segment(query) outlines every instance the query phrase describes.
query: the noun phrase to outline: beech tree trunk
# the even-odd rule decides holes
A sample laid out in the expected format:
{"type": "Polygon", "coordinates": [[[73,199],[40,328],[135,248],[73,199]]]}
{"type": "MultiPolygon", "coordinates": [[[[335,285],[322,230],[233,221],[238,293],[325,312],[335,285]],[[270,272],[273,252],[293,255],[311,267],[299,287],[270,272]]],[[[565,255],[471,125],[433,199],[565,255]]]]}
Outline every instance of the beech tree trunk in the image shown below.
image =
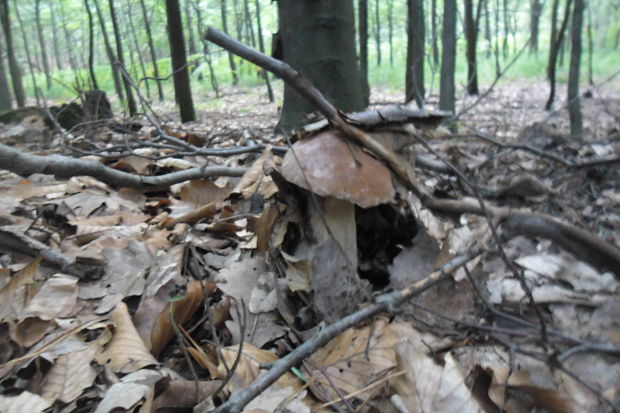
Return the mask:
{"type": "Polygon", "coordinates": [[[476,14],[474,17],[474,7],[473,0],[465,0],[464,3],[465,8],[464,17],[465,35],[467,43],[466,51],[467,65],[468,69],[467,88],[467,93],[470,95],[478,95],[479,93],[477,73],[477,49],[478,27],[482,2],[484,0],[478,0],[476,14]]]}
{"type": "MultiPolygon", "coordinates": [[[[133,44],[133,48],[137,57],[138,62],[140,66],[141,73],[143,78],[147,77],[146,65],[140,49],[140,43],[138,39],[138,34],[134,22],[134,16],[132,8],[132,3],[128,1],[127,5],[128,9],[128,18],[129,26],[131,33],[131,37],[133,44]]],[[[150,87],[148,81],[143,81],[146,89],[146,94],[150,101],[151,96],[150,87]]]]}
{"type": "Polygon", "coordinates": [[[0,22],[4,33],[10,72],[14,95],[19,108],[24,107],[25,103],[25,94],[22,81],[22,75],[16,58],[12,34],[11,30],[10,15],[8,0],[0,0],[0,22]]]}
{"type": "Polygon", "coordinates": [[[94,0],[95,7],[104,41],[105,48],[108,59],[110,63],[114,84],[115,90],[121,102],[124,103],[125,101],[125,96],[121,84],[120,76],[118,68],[115,63],[116,59],[110,42],[105,23],[105,20],[99,4],[98,0],[94,0]]]}
{"type": "Polygon", "coordinates": [[[454,112],[455,106],[455,82],[454,78],[456,58],[456,0],[444,0],[443,26],[442,31],[442,57],[440,73],[440,96],[439,109],[454,112]]]}
{"type": "Polygon", "coordinates": [[[94,69],[94,29],[93,18],[92,14],[88,0],[84,0],[84,4],[87,14],[88,18],[89,36],[89,44],[88,65],[92,89],[99,89],[94,69]]]}
{"type": "Polygon", "coordinates": [[[389,53],[389,58],[390,66],[393,66],[393,43],[394,21],[393,11],[394,5],[394,0],[388,0],[388,31],[389,53]]]}
{"type": "Polygon", "coordinates": [[[423,108],[425,91],[424,78],[425,25],[424,12],[424,4],[423,0],[407,0],[408,12],[408,20],[407,29],[408,37],[407,56],[406,79],[406,94],[405,101],[408,102],[415,100],[419,108],[423,108]]]}
{"type": "MultiPolygon", "coordinates": [[[[256,13],[257,19],[257,33],[259,48],[260,53],[265,53],[264,39],[263,38],[262,29],[261,14],[259,0],[255,0],[256,13]]],[[[263,69],[261,72],[266,84],[268,93],[269,102],[274,103],[274,96],[272,87],[269,78],[269,73],[263,69]]]]}
{"type": "MultiPolygon", "coordinates": [[[[296,1],[278,1],[279,28],[282,56],[283,60],[295,69],[305,74],[333,105],[344,111],[354,111],[363,109],[360,77],[355,50],[355,25],[353,0],[296,0],[296,1]]],[[[289,86],[285,84],[284,101],[278,128],[286,133],[292,128],[299,126],[302,122],[304,115],[314,111],[313,106],[300,96],[289,86]]]]}
{"type": "Polygon", "coordinates": [[[19,11],[19,8],[15,4],[15,13],[22,36],[23,44],[29,68],[33,89],[35,95],[37,106],[40,106],[40,99],[38,91],[38,86],[36,82],[35,74],[35,70],[33,61],[34,57],[30,51],[29,38],[26,32],[24,24],[19,11]]]}
{"type": "Polygon", "coordinates": [[[369,102],[370,93],[368,75],[368,4],[367,0],[359,0],[358,7],[358,35],[359,49],[360,69],[361,91],[364,106],[368,106],[369,102]]]}
{"type": "Polygon", "coordinates": [[[166,0],[166,6],[170,51],[172,63],[175,96],[180,108],[181,122],[187,122],[196,120],[192,97],[185,47],[179,0],[166,0]]]}
{"type": "Polygon", "coordinates": [[[432,0],[431,5],[431,43],[433,63],[436,67],[439,63],[439,51],[437,35],[437,0],[432,0]]]}
{"type": "Polygon", "coordinates": [[[582,46],[582,39],[583,17],[585,5],[585,0],[575,0],[573,11],[571,30],[571,49],[568,84],[568,106],[570,122],[571,138],[581,140],[583,136],[583,128],[582,115],[580,106],[579,87],[580,65],[582,46]]]}
{"type": "Polygon", "coordinates": [[[548,99],[545,105],[545,110],[551,110],[555,98],[556,76],[557,59],[566,29],[570,15],[572,0],[567,0],[565,7],[563,20],[560,28],[558,31],[554,30],[557,25],[557,18],[558,0],[554,0],[552,14],[552,36],[549,54],[549,61],[547,70],[547,74],[550,85],[550,90],[548,99]],[[553,38],[554,32],[555,34],[555,38],[553,38]]]}
{"type": "Polygon", "coordinates": [[[380,66],[382,58],[381,51],[381,27],[380,20],[379,5],[381,0],[375,0],[375,42],[376,48],[377,66],[380,66]]]}
{"type": "Polygon", "coordinates": [[[52,36],[54,55],[57,69],[61,70],[63,66],[62,63],[57,32],[57,27],[53,2],[50,2],[48,6],[49,6],[51,20],[52,28],[52,36]]]}
{"type": "Polygon", "coordinates": [[[40,11],[40,0],[35,0],[35,19],[40,50],[42,63],[46,80],[47,89],[50,89],[52,85],[51,73],[47,54],[46,42],[43,35],[43,30],[41,22],[40,11]]]}
{"type": "Polygon", "coordinates": [[[184,0],[185,25],[188,35],[188,52],[191,56],[197,53],[196,43],[195,40],[193,26],[191,20],[191,15],[189,5],[189,0],[184,0]]]}

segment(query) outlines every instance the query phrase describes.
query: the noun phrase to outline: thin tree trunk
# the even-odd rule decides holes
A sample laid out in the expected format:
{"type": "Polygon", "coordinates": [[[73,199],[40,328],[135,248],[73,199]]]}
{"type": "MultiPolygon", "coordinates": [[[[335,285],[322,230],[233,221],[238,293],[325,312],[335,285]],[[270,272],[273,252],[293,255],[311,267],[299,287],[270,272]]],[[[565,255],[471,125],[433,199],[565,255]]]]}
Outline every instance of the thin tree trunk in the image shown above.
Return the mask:
{"type": "Polygon", "coordinates": [[[583,136],[583,126],[582,115],[580,106],[579,87],[580,65],[582,46],[582,36],[584,5],[585,0],[575,0],[571,29],[571,51],[568,82],[568,106],[570,122],[571,138],[581,140],[583,136]]]}
{"type": "Polygon", "coordinates": [[[491,30],[491,17],[489,9],[489,0],[481,0],[484,1],[485,28],[485,38],[487,42],[487,46],[486,55],[487,58],[491,57],[492,52],[493,48],[493,44],[491,30]]]}
{"type": "Polygon", "coordinates": [[[594,85],[593,76],[593,53],[594,45],[592,29],[593,23],[593,18],[591,6],[591,3],[588,3],[588,23],[587,28],[588,50],[588,79],[589,85],[594,85]]]}
{"type": "Polygon", "coordinates": [[[4,48],[2,36],[0,36],[0,112],[7,111],[12,109],[12,103],[10,90],[8,82],[7,75],[5,68],[4,57],[4,48]]]}
{"type": "Polygon", "coordinates": [[[151,30],[150,21],[148,17],[146,8],[144,0],[140,0],[141,10],[142,10],[143,22],[146,30],[147,38],[148,45],[151,58],[151,62],[153,66],[153,73],[156,80],[158,92],[159,100],[162,101],[164,100],[163,90],[160,78],[158,66],[156,53],[155,49],[151,30]]]}
{"type": "MultiPolygon", "coordinates": [[[[135,51],[136,52],[143,78],[148,77],[145,62],[140,49],[140,43],[138,39],[137,31],[135,27],[132,7],[132,3],[128,1],[127,5],[128,9],[128,19],[135,51]]],[[[147,96],[150,100],[151,96],[149,81],[144,81],[147,96]]]]}
{"type": "Polygon", "coordinates": [[[407,11],[408,21],[407,29],[408,37],[407,56],[406,79],[406,92],[405,101],[408,102],[415,100],[419,108],[423,108],[424,104],[425,87],[424,82],[424,64],[425,32],[424,4],[423,0],[408,0],[407,3],[408,13],[407,11]]]}
{"type": "Polygon", "coordinates": [[[542,6],[541,0],[531,0],[530,21],[530,51],[534,53],[538,52],[539,23],[543,5],[542,6]]]}
{"type": "Polygon", "coordinates": [[[38,86],[36,82],[34,65],[33,64],[33,57],[30,51],[29,40],[25,30],[25,27],[21,17],[17,3],[14,4],[15,12],[22,36],[23,44],[27,59],[32,83],[33,91],[35,95],[36,101],[37,106],[40,106],[40,100],[38,90],[38,86]]]}
{"type": "Polygon", "coordinates": [[[250,40],[250,44],[251,44],[253,48],[256,48],[256,39],[253,26],[251,13],[250,11],[249,4],[248,0],[243,0],[244,10],[246,31],[248,32],[250,40]]]}
{"type": "MultiPolygon", "coordinates": [[[[552,41],[549,53],[549,62],[547,72],[550,85],[550,90],[548,99],[545,105],[545,110],[549,111],[552,107],[555,97],[556,75],[557,60],[561,42],[562,43],[570,15],[571,6],[572,0],[567,0],[565,7],[563,20],[559,31],[557,31],[556,36],[552,41]]],[[[557,3],[554,6],[556,13],[552,15],[552,30],[555,25],[553,21],[555,18],[557,22],[557,3]]]]}
{"type": "MultiPolygon", "coordinates": [[[[261,53],[265,53],[264,38],[263,40],[262,27],[260,5],[259,0],[255,0],[255,4],[257,21],[257,35],[258,39],[259,49],[261,53]]],[[[275,101],[273,92],[271,84],[269,78],[269,74],[266,70],[262,70],[262,75],[265,81],[267,87],[269,102],[272,103],[275,101]]]]}
{"type": "MultiPolygon", "coordinates": [[[[210,82],[213,89],[217,97],[219,97],[219,87],[216,76],[214,71],[212,62],[209,50],[209,42],[205,38],[201,36],[201,40],[203,45],[203,51],[206,62],[209,69],[210,78],[210,82]]],[[[200,33],[204,33],[205,31],[201,13],[201,9],[200,0],[198,0],[194,3],[192,3],[195,11],[198,23],[198,28],[200,33]]],[[[273,98],[273,93],[271,90],[269,82],[268,84],[268,89],[271,93],[270,98],[273,98]]]]}
{"type": "Polygon", "coordinates": [[[181,122],[195,121],[196,119],[192,98],[190,81],[186,55],[179,0],[166,0],[166,11],[167,17],[169,42],[172,65],[175,95],[180,108],[181,122]]]}
{"type": "Polygon", "coordinates": [[[360,69],[361,90],[364,108],[368,106],[370,93],[368,77],[368,0],[359,0],[358,5],[358,35],[359,47],[360,69]]]}
{"type": "Polygon", "coordinates": [[[503,19],[504,31],[503,48],[502,46],[504,58],[508,55],[508,46],[509,42],[508,41],[510,33],[510,25],[509,4],[509,0],[503,0],[503,19]]]}
{"type": "Polygon", "coordinates": [[[93,18],[92,14],[88,0],[84,0],[84,4],[88,16],[89,36],[89,48],[88,65],[90,77],[92,85],[92,89],[99,89],[94,69],[94,29],[93,18]]]}
{"type": "Polygon", "coordinates": [[[25,94],[22,79],[22,75],[16,58],[10,22],[10,13],[8,0],[0,0],[0,20],[5,37],[9,67],[14,94],[17,104],[17,106],[21,108],[25,106],[25,94]]]}
{"type": "Polygon", "coordinates": [[[375,0],[375,38],[376,48],[377,66],[381,65],[382,56],[381,55],[381,32],[380,17],[379,8],[380,0],[375,0]]]}
{"type": "Polygon", "coordinates": [[[191,15],[189,7],[189,0],[184,0],[185,25],[187,30],[188,36],[188,51],[191,56],[197,53],[196,42],[195,42],[193,26],[191,20],[191,15]]]}
{"type": "Polygon", "coordinates": [[[440,94],[439,109],[453,112],[455,108],[455,83],[454,79],[456,59],[456,0],[444,0],[443,26],[442,31],[442,55],[440,81],[440,94]]]}
{"type": "Polygon", "coordinates": [[[115,63],[116,59],[112,48],[105,24],[105,20],[99,4],[99,0],[94,0],[95,7],[104,41],[105,48],[106,52],[111,68],[112,75],[116,93],[119,97],[120,100],[123,104],[125,101],[125,96],[121,84],[120,76],[118,68],[115,63]]]}
{"type": "Polygon", "coordinates": [[[52,36],[54,55],[56,63],[57,70],[62,70],[63,66],[62,63],[57,32],[57,27],[53,2],[48,3],[51,18],[52,30],[52,36]]]}
{"type": "MultiPolygon", "coordinates": [[[[232,84],[237,85],[239,81],[237,71],[236,65],[234,57],[232,53],[228,52],[228,56],[229,64],[232,76],[232,84]]],[[[227,11],[226,0],[220,0],[221,12],[222,28],[224,33],[228,34],[227,11]]]]}
{"type": "Polygon", "coordinates": [[[473,0],[465,0],[465,14],[464,19],[465,31],[465,35],[467,43],[466,54],[468,70],[467,91],[469,95],[478,95],[479,93],[477,74],[477,48],[478,24],[481,12],[481,0],[478,1],[476,16],[474,16],[474,9],[473,0]]]}
{"type": "Polygon", "coordinates": [[[52,87],[52,82],[51,73],[47,54],[46,43],[43,34],[43,30],[41,22],[40,9],[40,0],[35,0],[35,20],[36,24],[40,50],[42,63],[46,80],[46,85],[48,90],[52,87]]]}
{"type": "MultiPolygon", "coordinates": [[[[114,5],[114,0],[109,0],[110,14],[113,26],[113,30],[116,43],[117,55],[117,59],[118,63],[125,68],[123,54],[122,41],[119,28],[115,10],[114,5]]],[[[127,99],[127,103],[130,116],[134,116],[137,112],[136,103],[134,99],[133,93],[131,89],[131,85],[128,79],[123,76],[122,78],[127,99]]]]}
{"type": "Polygon", "coordinates": [[[436,67],[439,63],[439,51],[437,33],[437,0],[432,0],[431,5],[431,43],[433,63],[436,67]]]}
{"type": "Polygon", "coordinates": [[[71,34],[69,33],[64,6],[64,2],[59,2],[60,8],[61,23],[68,57],[69,65],[74,75],[74,78],[77,78],[78,68],[75,57],[74,52],[74,44],[71,38],[71,34]]]}
{"type": "Polygon", "coordinates": [[[499,38],[500,40],[499,32],[500,24],[500,13],[499,0],[495,0],[495,37],[494,50],[495,62],[496,76],[498,77],[501,72],[500,59],[499,54],[500,56],[499,38]]]}

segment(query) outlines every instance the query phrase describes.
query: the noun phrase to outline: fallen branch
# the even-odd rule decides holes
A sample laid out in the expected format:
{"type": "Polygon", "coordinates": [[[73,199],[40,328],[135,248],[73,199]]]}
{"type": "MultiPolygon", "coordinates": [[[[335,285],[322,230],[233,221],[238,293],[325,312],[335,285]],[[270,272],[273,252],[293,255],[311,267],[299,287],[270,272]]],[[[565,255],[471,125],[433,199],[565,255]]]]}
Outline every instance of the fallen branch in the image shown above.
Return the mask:
{"type": "Polygon", "coordinates": [[[213,166],[189,169],[156,176],[145,176],[132,174],[111,168],[95,161],[84,160],[58,155],[39,156],[24,153],[9,146],[0,144],[0,164],[4,169],[22,176],[27,176],[35,173],[52,174],[58,179],[66,179],[76,176],[89,176],[97,179],[109,185],[139,189],[147,189],[164,188],[174,184],[189,180],[202,178],[222,176],[241,176],[247,169],[221,166],[213,166]]]}
{"type": "Polygon", "coordinates": [[[380,313],[387,311],[393,312],[399,306],[425,291],[447,277],[457,269],[471,261],[483,252],[481,248],[475,248],[467,254],[456,258],[448,262],[439,270],[432,273],[425,278],[401,290],[395,291],[381,295],[377,298],[375,303],[343,318],[337,322],[327,326],[312,338],[301,345],[284,357],[270,364],[270,369],[259,377],[246,388],[233,396],[225,403],[217,408],[213,413],[234,413],[242,411],[245,406],[267,388],[292,367],[296,365],[339,334],[363,321],[367,320],[380,313]]]}

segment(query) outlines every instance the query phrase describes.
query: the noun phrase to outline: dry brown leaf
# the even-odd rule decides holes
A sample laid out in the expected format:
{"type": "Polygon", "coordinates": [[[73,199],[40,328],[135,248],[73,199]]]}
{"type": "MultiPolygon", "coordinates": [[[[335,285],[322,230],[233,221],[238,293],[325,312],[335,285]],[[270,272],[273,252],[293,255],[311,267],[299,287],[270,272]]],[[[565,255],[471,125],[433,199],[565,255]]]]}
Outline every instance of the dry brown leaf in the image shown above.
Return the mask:
{"type": "Polygon", "coordinates": [[[10,332],[11,339],[21,346],[24,347],[30,347],[40,341],[49,331],[53,327],[51,322],[42,320],[37,317],[27,317],[18,323],[13,325],[11,325],[10,332]]]}
{"type": "Polygon", "coordinates": [[[57,317],[66,318],[72,314],[77,301],[78,293],[78,279],[74,277],[62,274],[57,274],[45,281],[31,301],[26,309],[29,314],[36,316],[43,320],[50,320],[57,317]]]}
{"type": "MultiPolygon", "coordinates": [[[[259,158],[257,158],[244,174],[232,192],[233,193],[238,193],[242,194],[243,199],[248,199],[255,193],[259,191],[259,186],[263,186],[264,181],[266,186],[268,181],[275,187],[270,177],[266,177],[263,166],[271,160],[271,148],[267,147],[263,152],[259,158]]],[[[264,199],[266,199],[270,196],[269,193],[273,194],[272,189],[265,194],[264,199]]]]}
{"type": "Polygon", "coordinates": [[[256,249],[259,251],[267,251],[268,249],[273,229],[280,212],[278,206],[273,203],[269,203],[256,221],[253,230],[257,237],[257,244],[256,249]]]}
{"type": "Polygon", "coordinates": [[[166,218],[162,223],[163,227],[168,229],[172,229],[176,224],[181,223],[194,224],[200,221],[211,221],[215,215],[217,211],[216,203],[211,203],[203,206],[191,212],[175,218],[166,218]]]}
{"type": "Polygon", "coordinates": [[[537,406],[545,408],[548,413],[577,413],[584,410],[568,394],[555,389],[541,387],[534,384],[531,379],[529,372],[525,370],[514,372],[508,379],[508,387],[517,391],[527,393],[534,401],[537,406]]]}
{"type": "Polygon", "coordinates": [[[91,386],[97,376],[97,373],[90,363],[94,360],[96,353],[100,350],[100,346],[96,341],[89,344],[86,348],[79,351],[63,354],[56,359],[52,367],[45,377],[41,393],[43,398],[52,403],[59,400],[65,403],[69,403],[76,399],[82,394],[83,390],[91,386]]]}
{"type": "Polygon", "coordinates": [[[26,316],[25,308],[29,305],[37,290],[35,283],[36,278],[39,276],[39,266],[42,258],[37,258],[12,277],[10,281],[0,290],[0,321],[6,321],[9,319],[18,320],[26,316]]]}
{"type": "Polygon", "coordinates": [[[111,319],[116,326],[113,338],[104,352],[97,356],[97,362],[102,365],[107,364],[114,372],[123,373],[128,373],[133,372],[147,366],[158,364],[157,360],[153,357],[142,340],[135,327],[132,321],[125,303],[120,302],[111,314],[111,319]]]}
{"type": "Polygon", "coordinates": [[[206,399],[212,395],[221,385],[221,381],[217,380],[203,381],[198,382],[198,400],[196,400],[196,381],[179,379],[175,380],[169,382],[167,387],[164,392],[157,397],[154,402],[154,411],[158,411],[161,409],[184,409],[182,408],[191,409],[201,401],[206,399]]]}
{"type": "MultiPolygon", "coordinates": [[[[308,368],[314,381],[310,387],[314,395],[321,400],[327,402],[337,399],[342,395],[355,392],[379,379],[390,371],[396,365],[394,348],[399,339],[399,335],[393,327],[382,317],[375,321],[374,326],[369,326],[349,329],[342,333],[312,355],[309,359],[308,368]],[[334,389],[331,385],[338,387],[338,394],[334,389]],[[329,380],[325,377],[329,375],[329,380]]],[[[356,396],[362,401],[372,397],[381,388],[362,393],[356,396]]]]}
{"type": "MultiPolygon", "coordinates": [[[[187,287],[187,293],[185,297],[179,300],[168,303],[164,309],[159,314],[152,327],[151,338],[151,346],[153,354],[157,355],[163,350],[170,340],[174,337],[175,333],[170,321],[171,314],[175,323],[179,326],[183,325],[196,311],[199,307],[203,300],[203,287],[200,282],[196,280],[192,280],[187,287]]],[[[215,284],[209,282],[205,282],[204,289],[204,294],[209,295],[216,289],[215,284]]]]}
{"type": "Polygon", "coordinates": [[[229,191],[226,190],[215,185],[211,179],[198,179],[196,180],[192,180],[182,185],[179,191],[179,194],[182,201],[189,203],[196,207],[211,203],[215,203],[224,199],[228,196],[229,191]]]}
{"type": "Polygon", "coordinates": [[[0,412],[13,413],[39,413],[50,407],[50,403],[41,397],[41,396],[25,391],[17,396],[4,396],[0,395],[0,412]]]}

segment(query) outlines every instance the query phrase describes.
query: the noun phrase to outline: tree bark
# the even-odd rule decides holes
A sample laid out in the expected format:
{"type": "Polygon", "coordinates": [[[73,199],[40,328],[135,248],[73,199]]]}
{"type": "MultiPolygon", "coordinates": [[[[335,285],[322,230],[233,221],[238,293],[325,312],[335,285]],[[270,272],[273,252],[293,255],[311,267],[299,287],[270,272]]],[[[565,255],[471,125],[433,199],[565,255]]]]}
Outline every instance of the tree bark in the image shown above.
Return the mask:
{"type": "Polygon", "coordinates": [[[531,0],[530,21],[530,51],[534,53],[538,51],[539,24],[543,6],[540,0],[531,0]]]}
{"type": "Polygon", "coordinates": [[[394,5],[394,0],[388,0],[388,31],[389,53],[389,58],[390,66],[392,67],[394,62],[393,59],[393,43],[394,21],[394,11],[393,13],[394,5]]]}
{"type": "MultiPolygon", "coordinates": [[[[259,0],[255,0],[255,4],[257,20],[257,35],[258,39],[259,49],[261,53],[265,53],[265,49],[263,36],[262,31],[261,12],[259,0]]],[[[273,103],[275,101],[272,87],[269,78],[269,74],[263,70],[262,75],[265,81],[267,87],[269,102],[273,103]]]]}
{"type": "Polygon", "coordinates": [[[407,54],[406,81],[406,92],[405,101],[408,102],[415,100],[419,108],[423,108],[425,91],[424,78],[425,25],[424,12],[424,4],[423,0],[407,0],[408,14],[407,34],[408,32],[407,54]]]}
{"type": "Polygon", "coordinates": [[[121,85],[120,76],[118,68],[115,64],[116,59],[111,45],[107,31],[103,14],[99,5],[99,0],[94,0],[95,7],[104,41],[105,48],[106,52],[111,68],[112,75],[116,92],[119,97],[120,101],[124,103],[125,99],[125,96],[121,85]]]}
{"type": "Polygon", "coordinates": [[[25,26],[21,17],[17,4],[15,4],[15,13],[22,36],[22,38],[30,73],[33,89],[35,95],[37,106],[40,106],[40,99],[38,91],[38,86],[36,82],[35,71],[33,61],[33,57],[30,51],[29,40],[25,28],[25,26]]]}
{"type": "Polygon", "coordinates": [[[375,0],[375,40],[376,50],[377,66],[380,66],[382,58],[381,51],[381,29],[380,18],[379,5],[381,0],[375,0]]]}
{"type": "MultiPolygon", "coordinates": [[[[226,0],[220,0],[220,6],[222,26],[224,33],[228,34],[227,11],[226,0]]],[[[232,84],[237,85],[239,81],[237,71],[236,64],[232,53],[228,52],[228,56],[229,64],[232,76],[232,84]]]]}
{"type": "Polygon", "coordinates": [[[57,69],[61,70],[63,68],[57,32],[57,27],[53,2],[50,2],[48,6],[49,6],[52,28],[52,35],[54,55],[57,69]]]}
{"type": "Polygon", "coordinates": [[[0,0],[0,20],[5,38],[9,67],[14,94],[17,104],[20,108],[25,106],[25,94],[22,79],[22,75],[16,58],[10,22],[10,11],[9,9],[8,0],[0,0]]]}
{"type": "MultiPolygon", "coordinates": [[[[131,31],[131,37],[133,41],[133,48],[137,56],[138,62],[140,66],[142,77],[145,78],[148,76],[144,59],[140,49],[140,43],[138,39],[137,31],[135,27],[132,7],[132,3],[128,1],[127,5],[128,9],[128,16],[129,27],[131,31]]],[[[146,94],[150,101],[151,95],[149,83],[150,82],[146,81],[144,83],[146,90],[146,94]]]]}
{"type": "Polygon", "coordinates": [[[0,36],[0,112],[7,111],[12,109],[12,103],[10,90],[8,82],[7,75],[5,68],[4,57],[4,48],[2,36],[0,36]]]}
{"type": "Polygon", "coordinates": [[[580,65],[582,46],[582,39],[583,17],[585,5],[585,0],[575,0],[573,11],[571,30],[571,49],[568,84],[568,106],[570,122],[571,138],[581,140],[583,136],[583,128],[582,115],[580,106],[579,87],[580,65]]]}
{"type": "Polygon", "coordinates": [[[432,0],[431,5],[431,43],[433,63],[435,67],[439,64],[439,51],[437,35],[437,0],[432,0]]]}
{"type": "Polygon", "coordinates": [[[159,100],[162,101],[164,100],[163,88],[161,83],[158,66],[156,53],[153,40],[150,23],[150,19],[148,17],[146,8],[144,0],[140,0],[140,3],[142,12],[143,22],[145,27],[151,60],[153,68],[154,77],[157,78],[156,82],[157,84],[159,100]]]}
{"type": "Polygon", "coordinates": [[[179,0],[166,0],[166,6],[170,51],[172,63],[174,86],[176,99],[180,108],[181,121],[184,122],[194,121],[196,118],[192,98],[190,82],[185,49],[185,45],[179,0]]]}
{"type": "Polygon", "coordinates": [[[368,77],[368,0],[359,0],[358,7],[358,33],[360,68],[361,91],[362,95],[363,103],[365,107],[369,104],[370,91],[368,77]]]}
{"type": "MultiPolygon", "coordinates": [[[[219,87],[216,75],[215,74],[212,62],[211,56],[209,51],[208,42],[201,35],[201,39],[203,46],[203,51],[204,55],[209,71],[210,82],[213,90],[215,92],[216,98],[219,97],[219,87]]],[[[197,1],[192,3],[197,18],[198,26],[199,33],[204,33],[205,31],[201,10],[200,0],[195,0],[197,1]]],[[[273,93],[271,90],[269,82],[268,84],[268,88],[271,93],[269,98],[273,99],[273,93]]]]}
{"type": "Polygon", "coordinates": [[[40,10],[40,6],[41,0],[35,0],[35,20],[36,24],[40,50],[42,63],[46,80],[46,85],[48,90],[52,87],[52,82],[50,68],[47,53],[46,42],[43,35],[43,30],[41,22],[40,10]]]}
{"type": "Polygon", "coordinates": [[[191,15],[189,7],[189,0],[184,0],[185,24],[186,29],[188,34],[188,52],[191,56],[197,53],[196,43],[195,40],[193,26],[191,20],[191,15]]]}
{"type": "Polygon", "coordinates": [[[440,96],[439,109],[454,112],[455,106],[455,82],[454,77],[455,73],[456,53],[456,0],[444,0],[443,26],[442,31],[442,55],[440,81],[440,96]]]}
{"type": "MultiPolygon", "coordinates": [[[[360,77],[355,50],[354,8],[352,0],[298,0],[294,2],[278,1],[279,31],[281,40],[283,60],[296,69],[304,73],[331,102],[342,110],[347,111],[359,110],[364,108],[360,84],[360,77]]],[[[313,107],[289,86],[285,84],[284,101],[278,128],[286,132],[302,123],[304,115],[313,111],[313,107]]]]}
{"type": "MultiPolygon", "coordinates": [[[[549,52],[549,62],[547,70],[547,73],[550,85],[550,90],[548,99],[545,106],[545,110],[551,110],[555,98],[556,76],[557,59],[566,29],[570,15],[572,0],[567,0],[565,7],[563,20],[559,31],[557,31],[555,39],[551,38],[551,44],[549,52]]],[[[557,4],[554,0],[554,11],[552,14],[552,34],[556,25],[553,21],[557,21],[557,4]]]]}
{"type": "Polygon", "coordinates": [[[88,0],[84,0],[84,4],[88,16],[89,38],[89,44],[88,65],[90,77],[93,89],[99,89],[94,69],[94,29],[93,18],[92,14],[88,0]]]}
{"type": "Polygon", "coordinates": [[[464,0],[465,11],[464,15],[465,35],[467,44],[466,51],[466,55],[468,71],[467,86],[467,93],[470,95],[478,95],[479,93],[477,70],[477,48],[478,26],[482,1],[484,0],[478,0],[476,15],[474,17],[474,7],[473,0],[464,0]]]}
{"type": "MultiPolygon", "coordinates": [[[[124,62],[123,50],[122,45],[122,40],[119,29],[114,6],[114,0],[109,0],[110,14],[113,26],[113,30],[116,42],[117,54],[117,60],[119,64],[125,67],[124,62]]],[[[135,115],[137,111],[136,104],[131,87],[130,81],[123,76],[123,83],[127,99],[127,102],[129,113],[132,117],[135,115]]]]}
{"type": "Polygon", "coordinates": [[[247,32],[248,32],[250,43],[254,49],[257,47],[256,38],[253,25],[252,18],[249,6],[249,0],[243,0],[244,12],[244,20],[247,32]]]}

